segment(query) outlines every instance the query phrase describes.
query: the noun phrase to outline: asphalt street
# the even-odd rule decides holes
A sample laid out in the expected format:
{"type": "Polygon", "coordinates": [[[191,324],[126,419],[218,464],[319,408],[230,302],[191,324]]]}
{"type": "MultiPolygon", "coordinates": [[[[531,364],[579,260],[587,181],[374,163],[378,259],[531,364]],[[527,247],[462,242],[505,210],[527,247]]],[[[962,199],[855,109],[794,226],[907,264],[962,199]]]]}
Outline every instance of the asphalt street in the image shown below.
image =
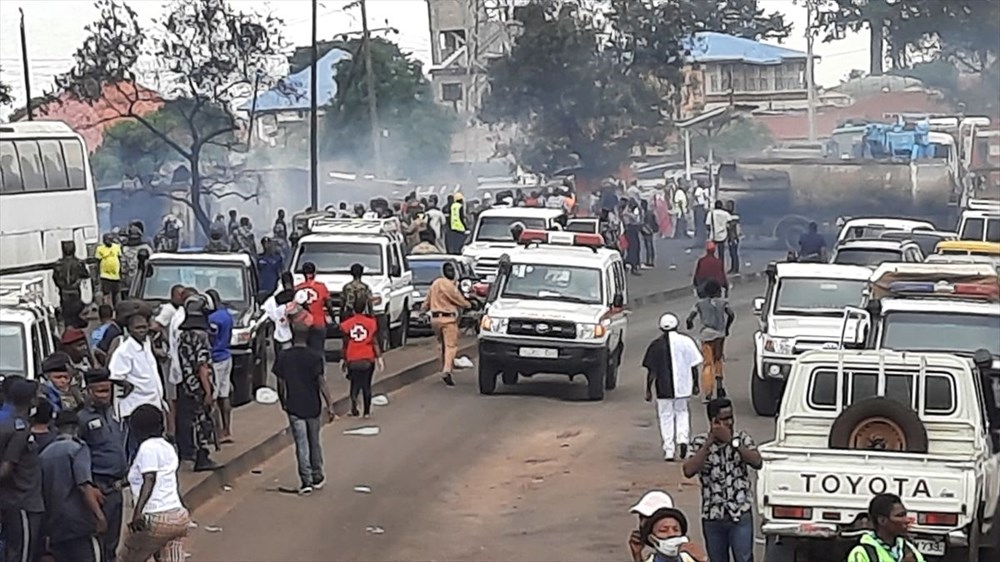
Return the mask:
{"type": "MultiPolygon", "coordinates": [[[[473,370],[458,372],[456,388],[447,388],[436,378],[427,379],[389,395],[389,406],[376,408],[373,420],[341,420],[323,429],[327,487],[305,498],[279,492],[277,486],[297,484],[291,447],[232,484],[232,488],[200,508],[193,516],[200,526],[192,531],[187,548],[195,561],[332,561],[406,560],[603,561],[628,559],[626,539],[636,523],[626,509],[647,490],[657,488],[670,492],[692,522],[691,536],[700,542],[698,483],[682,477],[680,463],[663,462],[654,408],[643,400],[644,372],[639,365],[647,343],[657,335],[656,321],[664,310],[686,315],[694,300],[686,297],[636,310],[630,319],[626,356],[617,388],[599,403],[585,401],[585,380],[542,375],[500,388],[494,397],[479,396],[473,370]],[[379,427],[376,436],[347,436],[343,431],[366,425],[379,427]]],[[[727,388],[736,405],[737,426],[750,432],[760,443],[773,437],[773,420],[755,417],[749,403],[749,377],[755,321],[749,309],[751,299],[762,294],[763,282],[736,286],[731,297],[738,317],[727,347],[727,388]]],[[[705,431],[707,423],[700,399],[691,403],[694,433],[705,431]]]]}

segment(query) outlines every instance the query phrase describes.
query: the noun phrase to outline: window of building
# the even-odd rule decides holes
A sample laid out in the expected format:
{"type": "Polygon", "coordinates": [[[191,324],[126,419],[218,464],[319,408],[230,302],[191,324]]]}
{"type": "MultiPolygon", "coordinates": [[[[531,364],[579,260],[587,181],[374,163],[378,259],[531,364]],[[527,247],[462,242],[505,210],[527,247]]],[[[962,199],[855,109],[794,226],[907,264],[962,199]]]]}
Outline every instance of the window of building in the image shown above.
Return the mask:
{"type": "Polygon", "coordinates": [[[443,56],[445,58],[458,49],[466,44],[466,39],[465,30],[459,29],[453,30],[444,30],[439,33],[439,46],[443,56]]]}
{"type": "Polygon", "coordinates": [[[743,67],[744,85],[746,91],[751,92],[756,91],[757,82],[755,73],[756,71],[756,67],[748,65],[743,67]]]}
{"type": "Polygon", "coordinates": [[[463,100],[463,88],[461,83],[443,83],[441,86],[441,100],[447,102],[457,102],[463,100]]]}
{"type": "Polygon", "coordinates": [[[708,93],[717,93],[721,90],[719,89],[720,83],[719,77],[720,72],[717,68],[711,70],[708,74],[709,76],[708,93]]]}

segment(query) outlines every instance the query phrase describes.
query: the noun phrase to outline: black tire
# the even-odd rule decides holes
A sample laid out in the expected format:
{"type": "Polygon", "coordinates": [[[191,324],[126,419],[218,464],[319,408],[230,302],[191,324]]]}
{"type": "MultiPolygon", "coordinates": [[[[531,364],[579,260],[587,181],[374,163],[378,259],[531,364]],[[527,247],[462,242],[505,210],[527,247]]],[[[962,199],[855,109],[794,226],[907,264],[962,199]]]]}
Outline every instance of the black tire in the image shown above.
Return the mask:
{"type": "Polygon", "coordinates": [[[618,380],[618,373],[621,354],[617,353],[612,353],[609,359],[607,372],[605,377],[604,384],[605,390],[613,390],[616,388],[618,380]]]}
{"type": "Polygon", "coordinates": [[[497,384],[497,380],[498,368],[490,362],[480,358],[479,364],[478,375],[479,388],[480,394],[486,395],[490,395],[494,394],[497,384]]]}
{"type": "Polygon", "coordinates": [[[917,413],[907,406],[893,400],[879,397],[865,399],[853,404],[846,409],[837,417],[832,425],[828,444],[831,449],[851,449],[850,442],[850,437],[857,425],[871,418],[882,418],[887,419],[898,425],[906,441],[906,452],[913,453],[928,453],[928,440],[926,428],[920,419],[917,413]]]}
{"type": "Polygon", "coordinates": [[[501,379],[504,385],[516,385],[519,377],[516,371],[505,370],[501,372],[501,379]]]}
{"type": "Polygon", "coordinates": [[[407,343],[409,324],[409,314],[408,303],[404,301],[404,305],[399,327],[395,329],[390,329],[390,341],[389,343],[392,348],[397,348],[404,347],[407,343]]]}
{"type": "Polygon", "coordinates": [[[608,369],[607,365],[602,365],[591,370],[586,375],[588,386],[588,399],[592,401],[600,401],[604,399],[605,389],[605,383],[607,376],[608,369]]]}
{"type": "Polygon", "coordinates": [[[780,400],[780,385],[776,381],[766,380],[759,377],[756,366],[754,366],[751,376],[751,399],[754,411],[758,416],[767,417],[774,417],[777,413],[780,400]]]}

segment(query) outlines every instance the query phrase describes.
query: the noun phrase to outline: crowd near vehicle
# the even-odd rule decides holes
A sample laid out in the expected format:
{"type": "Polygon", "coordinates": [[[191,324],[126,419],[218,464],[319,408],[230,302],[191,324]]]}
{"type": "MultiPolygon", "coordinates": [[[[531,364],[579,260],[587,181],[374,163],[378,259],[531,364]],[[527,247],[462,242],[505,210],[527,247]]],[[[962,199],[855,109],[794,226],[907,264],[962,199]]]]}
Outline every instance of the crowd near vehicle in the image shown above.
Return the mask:
{"type": "Polygon", "coordinates": [[[231,337],[233,404],[238,406],[251,401],[257,388],[265,386],[268,375],[268,350],[273,329],[263,312],[256,267],[246,253],[216,254],[183,252],[179,253],[154,253],[142,264],[142,274],[133,279],[129,292],[130,297],[143,300],[158,306],[167,306],[171,297],[171,288],[177,285],[194,288],[202,293],[214,288],[234,319],[231,337]]]}
{"type": "MultiPolygon", "coordinates": [[[[414,296],[413,275],[406,260],[403,236],[398,218],[374,219],[336,218],[324,215],[308,219],[306,234],[301,237],[291,259],[291,267],[297,284],[303,281],[302,270],[303,263],[310,262],[316,266],[316,279],[325,284],[330,293],[334,310],[342,310],[342,292],[345,285],[352,280],[350,269],[353,264],[361,264],[364,269],[362,279],[372,291],[372,310],[378,322],[383,349],[403,347],[407,340],[414,296]]],[[[328,338],[340,338],[339,317],[327,318],[328,338]]]]}
{"type": "Polygon", "coordinates": [[[628,321],[626,276],[621,254],[605,247],[603,239],[598,234],[527,230],[521,234],[519,247],[510,248],[499,260],[497,276],[491,285],[485,313],[482,318],[478,342],[479,358],[479,389],[482,394],[494,394],[498,375],[504,384],[515,385],[519,376],[529,377],[539,373],[568,375],[571,379],[582,374],[587,379],[587,397],[592,400],[602,400],[606,390],[615,389],[624,352],[628,321]]]}
{"type": "MultiPolygon", "coordinates": [[[[408,330],[411,336],[427,335],[432,332],[429,312],[421,310],[432,282],[441,276],[444,264],[449,263],[453,264],[458,278],[474,283],[479,280],[474,271],[472,262],[469,258],[448,254],[407,255],[406,261],[412,274],[413,291],[410,306],[408,330]]],[[[459,320],[460,325],[467,326],[470,315],[469,311],[462,311],[459,320]]]]}
{"type": "Polygon", "coordinates": [[[39,274],[23,274],[0,277],[0,380],[10,376],[20,376],[32,380],[40,374],[43,359],[56,350],[56,343],[53,336],[56,321],[51,308],[45,304],[44,289],[45,279],[39,274]]]}
{"type": "MultiPolygon", "coordinates": [[[[30,121],[0,124],[0,265],[0,276],[32,273],[43,277],[43,295],[45,302],[51,305],[58,303],[57,290],[52,280],[52,267],[62,255],[61,242],[74,241],[76,256],[81,259],[91,256],[98,242],[98,223],[95,199],[95,187],[90,166],[88,152],[82,137],[64,123],[56,121],[30,121]]],[[[81,295],[85,303],[93,302],[93,286],[89,278],[81,285],[81,295]]]]}
{"type": "Polygon", "coordinates": [[[872,271],[861,266],[815,263],[782,263],[769,265],[766,270],[767,284],[765,296],[753,300],[753,312],[759,316],[759,327],[754,336],[754,362],[751,377],[751,400],[756,414],[764,416],[774,416],[793,362],[803,352],[837,345],[840,339],[844,306],[860,306],[872,271]]]}
{"type": "Polygon", "coordinates": [[[470,258],[473,262],[476,274],[488,280],[496,275],[500,257],[517,246],[510,228],[519,223],[524,229],[546,231],[560,229],[566,224],[567,217],[563,209],[512,207],[500,207],[486,210],[480,213],[468,244],[463,248],[462,255],[470,258]]]}

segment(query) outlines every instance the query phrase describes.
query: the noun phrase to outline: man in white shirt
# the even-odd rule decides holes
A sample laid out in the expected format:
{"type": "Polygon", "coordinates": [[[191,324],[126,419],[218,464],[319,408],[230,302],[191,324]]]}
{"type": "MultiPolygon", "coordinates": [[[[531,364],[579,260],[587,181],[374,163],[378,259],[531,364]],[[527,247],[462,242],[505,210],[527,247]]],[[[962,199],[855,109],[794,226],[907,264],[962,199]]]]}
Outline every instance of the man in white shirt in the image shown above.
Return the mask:
{"type": "Polygon", "coordinates": [[[695,224],[695,238],[700,241],[706,240],[705,219],[705,213],[708,209],[709,201],[709,190],[698,183],[693,192],[693,212],[695,224]]]}
{"type": "Polygon", "coordinates": [[[690,431],[690,421],[688,402],[691,397],[698,394],[699,366],[704,362],[697,344],[689,337],[677,331],[678,319],[673,314],[667,313],[660,317],[659,325],[662,335],[651,342],[646,351],[642,366],[647,369],[646,393],[645,397],[647,402],[653,401],[653,388],[655,384],[656,402],[665,462],[675,461],[675,443],[679,445],[681,459],[686,458],[690,431]]]}
{"type": "Polygon", "coordinates": [[[720,261],[725,265],[725,250],[728,234],[728,225],[733,219],[732,215],[724,209],[723,201],[716,201],[713,209],[706,214],[706,221],[709,232],[709,239],[715,242],[717,255],[720,261]]]}
{"type": "Polygon", "coordinates": [[[287,314],[287,306],[293,299],[295,294],[294,287],[294,280],[291,272],[286,271],[282,273],[280,278],[282,290],[266,299],[262,306],[264,313],[272,322],[274,326],[273,336],[276,355],[283,350],[292,346],[292,333],[290,324],[287,314]]]}
{"type": "MultiPolygon", "coordinates": [[[[128,418],[138,406],[145,404],[164,410],[164,393],[151,343],[147,337],[149,329],[149,317],[140,312],[129,316],[127,323],[128,335],[110,356],[108,367],[111,380],[125,390],[121,399],[117,401],[117,411],[119,419],[128,427],[128,418]]],[[[132,435],[127,435],[126,450],[130,458],[134,455],[138,444],[132,435]]]]}
{"type": "Polygon", "coordinates": [[[683,188],[675,185],[673,195],[673,210],[676,216],[675,223],[674,238],[689,238],[687,229],[689,205],[687,193],[683,188]]]}

